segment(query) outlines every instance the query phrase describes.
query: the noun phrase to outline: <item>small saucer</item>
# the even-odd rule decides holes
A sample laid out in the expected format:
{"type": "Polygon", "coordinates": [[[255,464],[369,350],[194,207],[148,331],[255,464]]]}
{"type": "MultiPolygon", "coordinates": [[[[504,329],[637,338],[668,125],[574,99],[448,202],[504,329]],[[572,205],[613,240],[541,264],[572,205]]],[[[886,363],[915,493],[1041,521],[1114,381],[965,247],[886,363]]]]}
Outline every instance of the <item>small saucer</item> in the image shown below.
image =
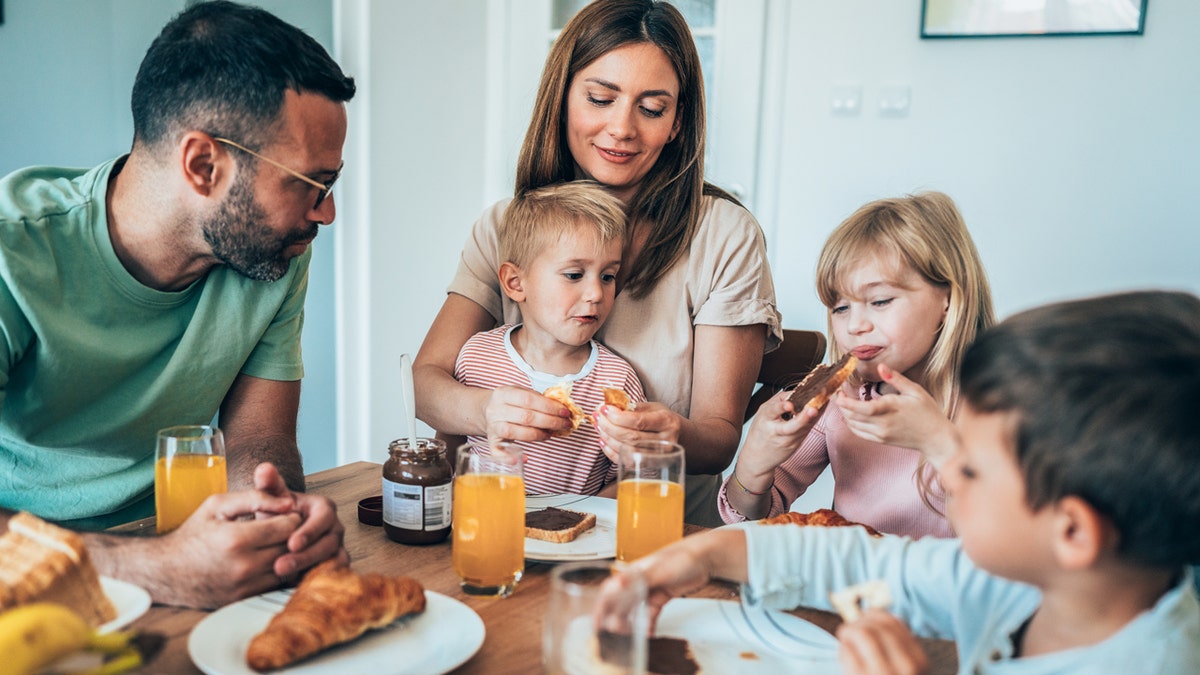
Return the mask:
{"type": "Polygon", "coordinates": [[[358,502],[358,520],[364,524],[372,526],[382,526],[382,495],[365,498],[358,502]]]}

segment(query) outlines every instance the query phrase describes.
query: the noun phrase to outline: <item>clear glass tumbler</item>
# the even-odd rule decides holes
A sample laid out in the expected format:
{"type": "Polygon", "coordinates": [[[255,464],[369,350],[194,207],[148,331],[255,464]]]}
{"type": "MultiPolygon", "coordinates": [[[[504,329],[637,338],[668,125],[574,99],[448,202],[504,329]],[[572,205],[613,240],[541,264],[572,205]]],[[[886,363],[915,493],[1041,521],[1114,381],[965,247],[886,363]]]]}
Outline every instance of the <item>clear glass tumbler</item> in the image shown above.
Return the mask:
{"type": "Polygon", "coordinates": [[[476,453],[467,444],[460,447],[457,453],[453,497],[452,532],[452,562],[465,593],[506,597],[512,593],[524,570],[524,528],[525,490],[523,478],[523,450],[513,443],[500,442],[490,454],[476,453]]]}

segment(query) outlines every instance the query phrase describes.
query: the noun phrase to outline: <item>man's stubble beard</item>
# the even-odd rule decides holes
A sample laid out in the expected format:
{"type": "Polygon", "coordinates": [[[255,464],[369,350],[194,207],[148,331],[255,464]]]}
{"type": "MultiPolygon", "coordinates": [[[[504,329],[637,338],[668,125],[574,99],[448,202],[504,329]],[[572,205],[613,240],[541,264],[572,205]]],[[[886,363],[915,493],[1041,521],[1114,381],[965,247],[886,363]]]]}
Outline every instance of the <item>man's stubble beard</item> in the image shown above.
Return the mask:
{"type": "Polygon", "coordinates": [[[290,267],[290,260],[284,255],[286,248],[296,243],[316,236],[319,226],[314,222],[310,231],[299,236],[291,235],[281,237],[264,224],[268,218],[265,210],[256,203],[251,186],[253,175],[238,178],[214,216],[202,225],[203,237],[211,248],[214,256],[237,273],[257,281],[273,282],[283,277],[290,267]]]}

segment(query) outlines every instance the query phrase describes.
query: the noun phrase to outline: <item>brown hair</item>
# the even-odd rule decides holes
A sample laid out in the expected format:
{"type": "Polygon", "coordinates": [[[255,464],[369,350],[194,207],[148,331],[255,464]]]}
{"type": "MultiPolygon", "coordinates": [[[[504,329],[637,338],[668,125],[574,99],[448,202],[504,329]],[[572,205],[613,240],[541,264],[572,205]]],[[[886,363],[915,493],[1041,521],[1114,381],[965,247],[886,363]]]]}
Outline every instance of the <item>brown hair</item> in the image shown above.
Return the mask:
{"type": "Polygon", "coordinates": [[[582,231],[593,235],[597,244],[624,240],[626,220],[622,202],[595,181],[583,180],[554,184],[519,194],[506,208],[499,229],[499,251],[502,259],[523,268],[541,252],[566,232],[582,231]]]}
{"type": "Polygon", "coordinates": [[[1200,299],[1190,293],[1144,290],[1047,305],[1015,314],[984,334],[967,351],[961,369],[963,400],[981,414],[1013,413],[1011,447],[1024,478],[1026,504],[1035,511],[1069,496],[1079,497],[1112,522],[1119,533],[1116,546],[1120,558],[1140,565],[1161,566],[1200,563],[1200,426],[1196,422],[1196,401],[1200,399],[1200,299]]]}
{"type": "Polygon", "coordinates": [[[680,85],[678,104],[679,134],[664,147],[658,161],[642,181],[637,193],[626,206],[631,229],[644,222],[653,224],[650,235],[623,287],[634,297],[644,297],[690,246],[702,214],[702,196],[707,194],[735,201],[729,194],[703,181],[703,160],[706,127],[704,90],[699,57],[688,26],[679,11],[669,3],[652,0],[597,0],[583,7],[564,27],[547,57],[529,126],[519,156],[514,193],[575,178],[575,161],[566,142],[566,97],[573,78],[581,70],[610,51],[629,44],[646,43],[660,47],[673,66],[680,85]]]}

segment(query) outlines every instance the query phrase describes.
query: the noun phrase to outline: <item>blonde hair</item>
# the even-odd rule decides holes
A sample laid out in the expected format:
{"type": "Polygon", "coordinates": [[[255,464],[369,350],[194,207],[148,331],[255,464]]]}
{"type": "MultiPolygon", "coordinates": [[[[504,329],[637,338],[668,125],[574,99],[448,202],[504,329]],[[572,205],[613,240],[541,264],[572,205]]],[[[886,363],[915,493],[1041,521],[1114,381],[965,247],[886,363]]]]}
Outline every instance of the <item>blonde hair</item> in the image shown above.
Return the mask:
{"type": "Polygon", "coordinates": [[[597,0],[584,6],[564,27],[547,57],[530,121],[519,156],[515,186],[516,194],[554,182],[574,180],[576,164],[566,140],[566,99],[572,79],[581,70],[613,50],[626,45],[644,43],[660,48],[672,64],[680,85],[677,110],[678,136],[666,145],[627,207],[630,223],[650,223],[653,227],[645,247],[625,282],[624,291],[635,297],[644,297],[689,248],[700,223],[704,194],[737,201],[725,192],[704,182],[705,98],[699,57],[687,23],[675,6],[652,0],[597,0]]]}
{"type": "Polygon", "coordinates": [[[626,220],[622,202],[597,182],[588,180],[583,180],[549,185],[519,194],[506,208],[499,229],[499,251],[502,259],[521,267],[528,265],[540,252],[558,240],[564,233],[582,231],[594,234],[596,245],[603,245],[614,241],[623,242],[626,235],[626,220]]]}
{"type": "MultiPolygon", "coordinates": [[[[847,278],[866,256],[891,254],[920,274],[928,283],[949,290],[949,308],[927,360],[923,385],[952,420],[955,414],[958,398],[958,374],[965,352],[978,335],[995,323],[990,287],[980,257],[963,219],[952,198],[940,192],[926,192],[899,198],[878,200],[862,206],[836,228],[827,240],[818,260],[816,278],[817,293],[822,303],[832,311],[847,286],[847,278]]],[[[923,458],[918,473],[922,499],[933,508],[929,498],[929,477],[923,458]]],[[[842,350],[832,339],[831,358],[841,358],[842,350]]],[[[833,335],[833,314],[829,312],[829,335],[833,335]]]]}

